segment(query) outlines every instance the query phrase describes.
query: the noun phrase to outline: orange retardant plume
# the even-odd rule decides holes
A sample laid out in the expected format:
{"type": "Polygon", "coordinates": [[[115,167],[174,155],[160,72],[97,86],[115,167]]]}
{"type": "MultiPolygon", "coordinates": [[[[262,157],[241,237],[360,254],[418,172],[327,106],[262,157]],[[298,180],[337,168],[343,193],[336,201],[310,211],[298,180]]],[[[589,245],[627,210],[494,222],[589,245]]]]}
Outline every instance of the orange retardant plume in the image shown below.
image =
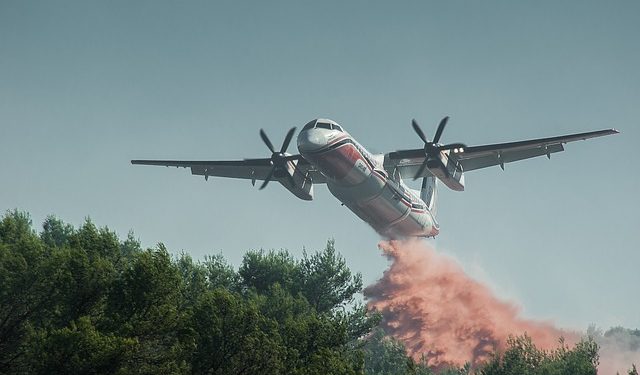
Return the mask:
{"type": "Polygon", "coordinates": [[[519,335],[527,333],[539,349],[551,349],[559,346],[559,338],[564,337],[569,342],[574,342],[579,337],[574,333],[562,331],[549,323],[533,321],[521,318],[517,306],[499,299],[484,285],[470,278],[454,260],[437,252],[422,240],[405,241],[383,241],[378,245],[392,262],[391,266],[376,283],[366,288],[364,292],[369,308],[376,310],[383,315],[382,325],[386,332],[405,344],[408,354],[417,360],[424,357],[429,365],[436,368],[448,365],[461,365],[467,362],[476,365],[488,359],[490,354],[502,348],[509,335],[519,335]]]}

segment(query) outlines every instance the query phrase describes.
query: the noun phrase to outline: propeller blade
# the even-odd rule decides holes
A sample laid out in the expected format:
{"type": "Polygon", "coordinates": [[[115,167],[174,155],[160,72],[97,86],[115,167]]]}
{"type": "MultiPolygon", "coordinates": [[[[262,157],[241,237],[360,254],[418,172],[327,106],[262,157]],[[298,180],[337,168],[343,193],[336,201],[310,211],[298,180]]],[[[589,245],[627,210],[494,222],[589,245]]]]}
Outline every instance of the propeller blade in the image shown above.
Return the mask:
{"type": "Polygon", "coordinates": [[[414,181],[421,176],[425,169],[426,169],[427,165],[428,158],[427,160],[426,157],[424,161],[417,172],[413,178],[414,181]]]}
{"type": "Polygon", "coordinates": [[[281,153],[285,153],[293,136],[294,132],[295,134],[296,127],[294,127],[290,129],[286,135],[286,136],[280,151],[281,153]]]}
{"type": "Polygon", "coordinates": [[[440,122],[434,137],[433,143],[438,143],[439,140],[448,121],[449,117],[447,116],[440,121],[440,122]]]}
{"type": "Polygon", "coordinates": [[[264,189],[267,186],[273,175],[276,167],[274,166],[270,171],[269,173],[262,184],[261,185],[259,189],[260,190],[264,189]]]}
{"type": "Polygon", "coordinates": [[[260,129],[260,135],[262,139],[272,153],[275,153],[275,149],[274,149],[273,145],[266,134],[263,129],[260,129]]]}
{"type": "Polygon", "coordinates": [[[414,130],[418,135],[424,143],[429,143],[425,135],[419,126],[416,120],[414,118],[412,121],[412,126],[414,130]]]}
{"type": "Polygon", "coordinates": [[[459,148],[464,148],[468,147],[464,144],[462,143],[452,143],[450,144],[445,145],[438,147],[438,149],[439,151],[452,149],[459,148]]]}

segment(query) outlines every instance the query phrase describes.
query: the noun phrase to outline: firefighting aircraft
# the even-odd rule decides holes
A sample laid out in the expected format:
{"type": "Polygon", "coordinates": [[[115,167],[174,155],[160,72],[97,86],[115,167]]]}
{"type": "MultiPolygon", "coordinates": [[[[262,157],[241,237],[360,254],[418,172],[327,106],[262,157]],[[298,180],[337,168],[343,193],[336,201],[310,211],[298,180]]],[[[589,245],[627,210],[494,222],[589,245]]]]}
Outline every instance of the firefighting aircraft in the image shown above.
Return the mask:
{"type": "Polygon", "coordinates": [[[336,198],[383,236],[388,238],[419,237],[435,237],[439,232],[439,226],[435,218],[436,186],[438,179],[451,190],[464,191],[464,172],[499,165],[503,170],[506,163],[541,156],[563,151],[563,145],[569,142],[619,133],[614,129],[609,129],[547,138],[469,147],[462,143],[440,144],[440,139],[449,118],[445,117],[441,121],[431,142],[416,121],[412,120],[412,127],[424,144],[422,148],[395,151],[384,154],[371,154],[337,123],[327,119],[316,119],[307,123],[297,137],[298,154],[293,155],[286,152],[296,128],[289,130],[280,149],[276,149],[264,131],[260,129],[260,136],[272,154],[270,158],[219,161],[131,160],[132,164],[190,168],[193,175],[225,177],[247,179],[255,186],[257,180],[263,181],[259,189],[263,189],[272,181],[277,181],[297,197],[304,200],[313,200],[313,184],[326,183],[329,190],[336,198]],[[421,191],[410,189],[404,182],[405,178],[422,179],[421,191]]]}

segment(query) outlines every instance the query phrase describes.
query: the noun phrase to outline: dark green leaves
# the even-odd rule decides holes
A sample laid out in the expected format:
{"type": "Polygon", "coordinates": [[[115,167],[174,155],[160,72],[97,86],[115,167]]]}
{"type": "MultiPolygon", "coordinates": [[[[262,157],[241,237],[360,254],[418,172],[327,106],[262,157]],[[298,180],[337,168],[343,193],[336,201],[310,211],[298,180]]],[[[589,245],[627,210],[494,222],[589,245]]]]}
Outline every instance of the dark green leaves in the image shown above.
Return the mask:
{"type": "Polygon", "coordinates": [[[162,244],[144,251],[131,232],[123,242],[108,228],[98,228],[88,219],[77,229],[52,216],[47,218],[39,235],[32,229],[29,215],[17,211],[7,212],[0,222],[0,373],[41,373],[132,374],[181,373],[204,374],[289,374],[360,373],[363,361],[353,340],[368,332],[373,325],[362,306],[348,307],[362,285],[360,275],[353,276],[331,241],[326,249],[297,261],[286,251],[248,252],[238,272],[220,255],[209,256],[202,261],[195,261],[186,253],[174,259],[162,244]]]}

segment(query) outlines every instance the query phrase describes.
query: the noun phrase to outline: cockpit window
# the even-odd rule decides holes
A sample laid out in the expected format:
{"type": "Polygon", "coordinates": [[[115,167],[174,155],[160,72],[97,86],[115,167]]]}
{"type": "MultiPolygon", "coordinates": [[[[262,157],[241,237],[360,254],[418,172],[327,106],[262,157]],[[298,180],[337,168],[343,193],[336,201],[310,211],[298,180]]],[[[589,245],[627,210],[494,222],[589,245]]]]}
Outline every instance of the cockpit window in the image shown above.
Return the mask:
{"type": "Polygon", "coordinates": [[[303,130],[308,130],[314,127],[314,126],[316,122],[316,120],[313,120],[309,122],[303,127],[303,130]]]}
{"type": "Polygon", "coordinates": [[[337,130],[341,132],[343,132],[343,131],[342,127],[336,124],[323,122],[318,122],[317,120],[313,120],[309,122],[303,127],[303,130],[308,130],[314,128],[318,128],[330,130],[337,130]]]}

